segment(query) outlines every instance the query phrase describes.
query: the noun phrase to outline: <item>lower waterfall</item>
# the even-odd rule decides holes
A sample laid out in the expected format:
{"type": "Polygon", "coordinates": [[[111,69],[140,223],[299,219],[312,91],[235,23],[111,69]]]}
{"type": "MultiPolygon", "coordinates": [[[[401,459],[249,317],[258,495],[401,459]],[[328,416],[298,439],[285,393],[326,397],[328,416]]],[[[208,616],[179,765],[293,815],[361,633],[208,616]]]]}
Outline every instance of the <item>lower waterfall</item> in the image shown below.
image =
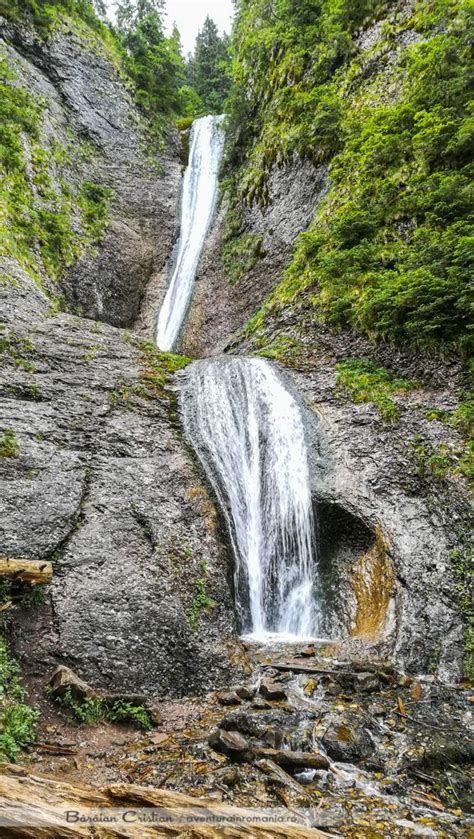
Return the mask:
{"type": "Polygon", "coordinates": [[[235,555],[235,591],[242,632],[263,641],[275,634],[281,638],[298,639],[315,637],[318,626],[315,584],[317,565],[314,524],[305,433],[301,411],[297,401],[285,387],[273,366],[264,359],[228,357],[198,361],[188,367],[181,395],[181,405],[186,433],[201,461],[214,488],[226,516],[235,555]]]}

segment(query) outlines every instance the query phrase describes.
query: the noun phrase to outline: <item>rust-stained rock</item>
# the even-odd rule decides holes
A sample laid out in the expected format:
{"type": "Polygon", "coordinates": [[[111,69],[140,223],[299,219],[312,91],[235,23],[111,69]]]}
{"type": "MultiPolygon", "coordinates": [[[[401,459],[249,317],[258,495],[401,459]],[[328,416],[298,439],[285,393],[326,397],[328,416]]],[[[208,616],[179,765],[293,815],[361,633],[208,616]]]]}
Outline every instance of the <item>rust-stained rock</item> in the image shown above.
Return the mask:
{"type": "Polygon", "coordinates": [[[356,603],[356,607],[353,626],[351,630],[351,635],[371,641],[376,641],[382,637],[387,622],[389,607],[395,581],[395,577],[391,561],[387,554],[388,544],[381,530],[377,527],[375,543],[372,548],[357,561],[353,573],[353,585],[356,603]]]}

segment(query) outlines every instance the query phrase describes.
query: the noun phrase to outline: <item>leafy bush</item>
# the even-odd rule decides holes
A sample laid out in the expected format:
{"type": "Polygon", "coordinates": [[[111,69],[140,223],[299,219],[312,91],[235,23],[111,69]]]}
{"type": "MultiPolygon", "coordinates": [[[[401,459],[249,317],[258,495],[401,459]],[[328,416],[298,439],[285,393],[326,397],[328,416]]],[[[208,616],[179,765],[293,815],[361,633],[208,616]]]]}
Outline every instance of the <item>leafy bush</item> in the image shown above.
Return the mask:
{"type": "Polygon", "coordinates": [[[39,713],[24,703],[25,693],[21,683],[19,665],[8,653],[5,640],[0,636],[0,761],[15,761],[22,750],[32,743],[35,739],[36,725],[39,713]]]}
{"type": "Polygon", "coordinates": [[[105,698],[99,697],[87,697],[80,701],[74,700],[69,690],[59,701],[63,706],[71,710],[78,721],[87,725],[94,725],[103,721],[116,722],[128,722],[136,725],[143,730],[149,730],[153,727],[149,714],[144,706],[138,705],[119,699],[111,702],[105,698]]]}
{"type": "Polygon", "coordinates": [[[206,575],[207,569],[205,562],[200,562],[200,571],[201,575],[196,582],[196,592],[191,606],[187,612],[187,618],[190,625],[193,630],[197,630],[199,626],[202,613],[207,611],[215,607],[215,601],[212,600],[207,593],[206,575]]]}
{"type": "Polygon", "coordinates": [[[12,458],[18,456],[20,449],[19,443],[13,430],[11,429],[6,429],[0,439],[0,457],[12,458]]]}

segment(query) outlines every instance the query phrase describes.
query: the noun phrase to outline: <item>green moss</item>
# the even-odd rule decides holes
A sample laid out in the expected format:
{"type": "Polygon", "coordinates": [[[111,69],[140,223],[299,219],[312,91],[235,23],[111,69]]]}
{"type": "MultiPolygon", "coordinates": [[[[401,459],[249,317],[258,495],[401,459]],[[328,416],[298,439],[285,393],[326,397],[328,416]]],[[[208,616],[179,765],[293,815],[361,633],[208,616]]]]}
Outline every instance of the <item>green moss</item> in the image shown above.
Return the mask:
{"type": "Polygon", "coordinates": [[[257,355],[267,358],[286,364],[290,366],[302,360],[307,353],[307,349],[297,340],[287,336],[280,336],[269,344],[265,344],[257,350],[257,355]]]}
{"type": "Polygon", "coordinates": [[[0,761],[16,761],[21,751],[35,741],[36,724],[39,714],[24,702],[25,692],[21,682],[19,664],[9,655],[4,638],[0,637],[0,761]]]}
{"type": "Polygon", "coordinates": [[[464,661],[464,672],[466,679],[472,682],[474,678],[474,624],[473,589],[474,570],[471,544],[469,537],[462,540],[459,547],[450,553],[450,559],[454,567],[456,579],[456,586],[455,593],[458,605],[464,620],[465,625],[464,648],[465,652],[464,661]]]}
{"type": "Polygon", "coordinates": [[[202,614],[214,608],[217,604],[207,595],[207,587],[206,578],[207,568],[206,564],[203,560],[200,564],[200,576],[196,582],[196,592],[192,603],[186,614],[189,624],[193,630],[198,630],[202,614]]]}
{"type": "Polygon", "coordinates": [[[340,389],[347,391],[356,403],[368,402],[376,405],[384,422],[396,422],[399,418],[399,409],[391,396],[419,387],[419,383],[413,381],[395,377],[386,369],[378,367],[366,359],[351,359],[337,364],[337,381],[340,389]]]}
{"type": "Polygon", "coordinates": [[[87,697],[81,701],[77,701],[72,698],[69,690],[64,697],[59,701],[61,705],[71,710],[78,721],[87,725],[94,725],[104,721],[131,723],[144,730],[150,730],[153,726],[148,712],[143,705],[137,705],[120,699],[111,701],[101,697],[87,697]]]}
{"type": "Polygon", "coordinates": [[[104,232],[108,223],[110,201],[114,191],[102,185],[92,182],[86,181],[82,183],[77,199],[77,203],[81,210],[82,216],[82,225],[85,236],[88,243],[98,243],[102,241],[104,232]]]}
{"type": "Polygon", "coordinates": [[[142,357],[142,361],[144,369],[140,376],[141,380],[148,390],[155,393],[159,396],[163,395],[164,389],[173,374],[186,367],[192,361],[188,357],[176,355],[168,352],[159,352],[154,344],[150,342],[138,342],[135,344],[141,351],[142,357]]]}
{"type": "Polygon", "coordinates": [[[18,457],[20,450],[20,446],[13,430],[11,429],[6,429],[0,438],[0,457],[9,458],[13,458],[18,457]]]}
{"type": "Polygon", "coordinates": [[[225,242],[222,253],[222,263],[228,279],[231,285],[237,285],[245,274],[252,269],[265,254],[262,248],[263,236],[259,235],[246,234],[236,239],[232,239],[225,242]]]}
{"type": "Polygon", "coordinates": [[[441,481],[459,476],[465,477],[471,487],[474,487],[474,446],[473,441],[467,441],[461,446],[442,444],[434,446],[420,435],[416,435],[409,444],[410,455],[414,464],[416,474],[422,478],[431,477],[441,481]]]}

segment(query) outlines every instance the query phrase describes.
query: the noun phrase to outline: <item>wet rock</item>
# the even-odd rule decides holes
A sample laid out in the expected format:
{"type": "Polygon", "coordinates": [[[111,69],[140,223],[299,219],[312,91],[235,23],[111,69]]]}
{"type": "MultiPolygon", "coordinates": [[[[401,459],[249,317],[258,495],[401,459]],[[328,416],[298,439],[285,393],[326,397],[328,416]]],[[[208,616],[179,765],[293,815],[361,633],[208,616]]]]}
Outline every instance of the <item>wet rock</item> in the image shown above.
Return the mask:
{"type": "Polygon", "coordinates": [[[271,703],[270,703],[263,699],[259,697],[256,697],[253,701],[251,706],[257,710],[263,710],[267,709],[271,707],[271,703]]]}
{"type": "Polygon", "coordinates": [[[310,162],[299,159],[290,164],[274,167],[270,173],[269,183],[270,199],[268,207],[262,208],[256,205],[241,208],[242,218],[241,235],[249,234],[254,243],[260,239],[259,258],[252,261],[252,267],[246,270],[238,283],[230,283],[223,267],[221,254],[226,220],[226,201],[224,200],[205,247],[189,317],[183,338],[182,349],[188,355],[200,357],[215,354],[217,348],[224,346],[232,333],[239,329],[258,308],[291,257],[296,236],[312,221],[316,206],[327,190],[327,167],[323,165],[316,167],[310,162]]]}
{"type": "Polygon", "coordinates": [[[312,750],[312,728],[310,724],[305,726],[304,721],[290,711],[270,705],[271,711],[260,711],[255,713],[253,707],[243,710],[237,710],[226,715],[220,722],[220,727],[227,730],[237,730],[244,735],[254,739],[263,745],[279,749],[285,746],[296,751],[312,750]]]}
{"type": "Polygon", "coordinates": [[[326,726],[320,739],[322,744],[330,757],[334,760],[343,762],[358,761],[368,757],[373,751],[373,741],[361,723],[357,718],[349,717],[340,718],[335,716],[326,726]]]}
{"type": "Polygon", "coordinates": [[[304,694],[307,696],[312,696],[314,693],[317,687],[317,683],[315,679],[311,678],[306,680],[305,681],[303,687],[304,694]]]}
{"type": "Polygon", "coordinates": [[[368,672],[358,673],[355,680],[355,684],[356,690],[362,693],[372,693],[378,691],[380,688],[380,684],[379,680],[375,674],[368,672]]]}
{"type": "Polygon", "coordinates": [[[219,776],[219,782],[232,789],[241,782],[241,776],[239,770],[235,767],[229,767],[222,772],[219,776]]]}
{"type": "Polygon", "coordinates": [[[50,696],[53,698],[63,698],[69,694],[73,700],[80,701],[97,695],[93,688],[80,678],[69,668],[63,665],[59,665],[52,675],[49,682],[50,696]]]}
{"type": "Polygon", "coordinates": [[[234,692],[222,692],[217,694],[217,700],[220,705],[225,706],[233,706],[241,704],[241,699],[235,690],[234,692]]]}
{"type": "Polygon", "coordinates": [[[252,686],[240,686],[235,689],[235,693],[236,693],[238,697],[245,701],[251,701],[255,696],[255,688],[252,686]]]}
{"type": "Polygon", "coordinates": [[[210,734],[208,741],[210,747],[217,752],[224,754],[232,760],[246,762],[253,760],[253,754],[249,742],[237,731],[229,731],[219,728],[210,734]]]}
{"type": "Polygon", "coordinates": [[[283,700],[287,698],[287,694],[284,688],[280,685],[268,679],[263,679],[260,688],[260,695],[265,699],[269,701],[278,701],[283,700]]]}

